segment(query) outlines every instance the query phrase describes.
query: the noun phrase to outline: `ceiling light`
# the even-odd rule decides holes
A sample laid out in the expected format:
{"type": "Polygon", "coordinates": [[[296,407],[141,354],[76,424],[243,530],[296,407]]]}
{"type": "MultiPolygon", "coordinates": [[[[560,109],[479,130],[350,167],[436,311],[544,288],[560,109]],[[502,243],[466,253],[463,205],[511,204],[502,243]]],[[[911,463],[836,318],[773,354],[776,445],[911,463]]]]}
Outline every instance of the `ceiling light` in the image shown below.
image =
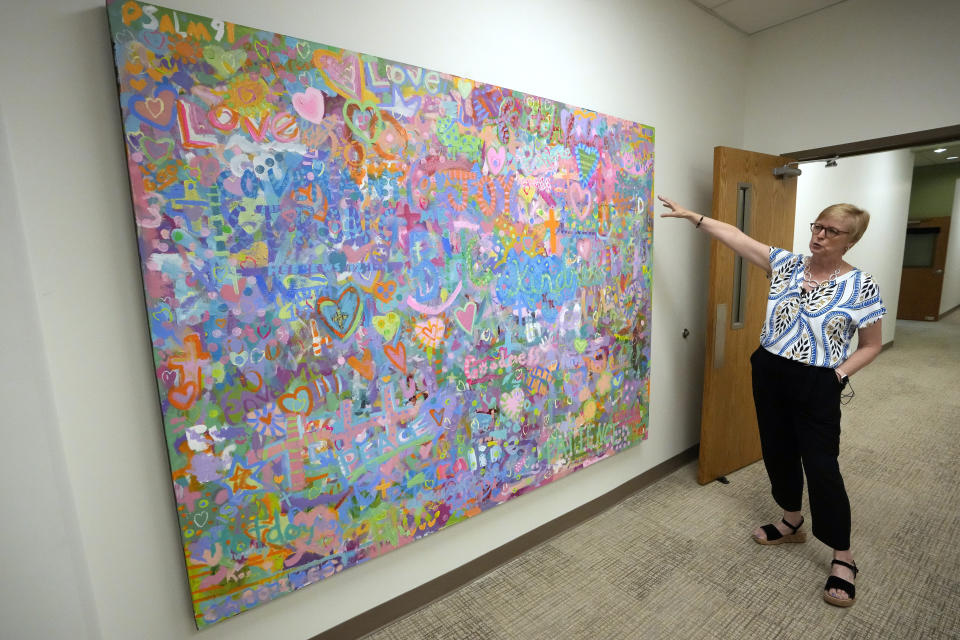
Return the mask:
{"type": "Polygon", "coordinates": [[[950,156],[952,157],[947,157],[946,160],[954,160],[958,159],[958,156],[950,156]]]}
{"type": "Polygon", "coordinates": [[[942,153],[948,150],[945,148],[939,148],[932,151],[935,153],[942,153]]]}

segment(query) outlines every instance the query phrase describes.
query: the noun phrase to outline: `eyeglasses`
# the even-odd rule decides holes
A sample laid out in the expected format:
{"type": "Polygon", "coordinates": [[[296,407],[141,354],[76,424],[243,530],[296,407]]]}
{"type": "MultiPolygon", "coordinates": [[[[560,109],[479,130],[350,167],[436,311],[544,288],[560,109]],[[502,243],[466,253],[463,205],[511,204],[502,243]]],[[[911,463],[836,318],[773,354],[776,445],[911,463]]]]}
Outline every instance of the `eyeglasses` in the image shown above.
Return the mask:
{"type": "Polygon", "coordinates": [[[827,237],[834,238],[842,234],[848,234],[852,232],[842,230],[832,227],[825,226],[816,222],[810,224],[811,233],[817,234],[823,231],[826,233],[827,237]]]}
{"type": "Polygon", "coordinates": [[[852,385],[848,379],[845,389],[841,393],[840,401],[842,405],[846,405],[850,403],[855,396],[855,393],[852,385]]]}

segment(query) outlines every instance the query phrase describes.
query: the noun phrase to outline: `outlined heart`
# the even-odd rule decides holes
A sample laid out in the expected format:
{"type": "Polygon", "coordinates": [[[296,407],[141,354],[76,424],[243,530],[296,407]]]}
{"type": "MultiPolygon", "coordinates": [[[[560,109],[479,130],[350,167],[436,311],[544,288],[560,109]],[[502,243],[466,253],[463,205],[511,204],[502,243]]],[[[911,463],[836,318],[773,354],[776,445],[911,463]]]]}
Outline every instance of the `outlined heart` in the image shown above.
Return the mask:
{"type": "Polygon", "coordinates": [[[157,162],[170,156],[173,150],[175,142],[170,138],[157,140],[144,135],[143,140],[142,148],[149,161],[157,162]]]}
{"type": "Polygon", "coordinates": [[[262,41],[258,40],[254,42],[254,48],[256,52],[260,59],[265,60],[268,58],[270,50],[269,44],[262,41]]]}
{"type": "Polygon", "coordinates": [[[376,331],[388,341],[392,340],[396,334],[401,324],[401,318],[399,314],[395,312],[390,312],[386,314],[373,317],[373,324],[376,331]]]}
{"type": "Polygon", "coordinates": [[[157,128],[165,130],[170,128],[174,120],[176,92],[167,87],[162,87],[152,96],[133,96],[129,104],[130,110],[140,119],[157,128]]]}
{"type": "Polygon", "coordinates": [[[429,412],[431,416],[437,425],[438,426],[442,426],[445,412],[445,408],[441,408],[439,411],[434,408],[430,408],[429,412]]]}
{"type": "Polygon", "coordinates": [[[577,352],[582,354],[585,350],[588,343],[586,339],[576,338],[574,341],[574,347],[577,352]]]}
{"type": "Polygon", "coordinates": [[[418,321],[415,326],[415,335],[423,347],[430,349],[437,348],[444,337],[446,328],[443,319],[437,317],[433,317],[425,320],[418,321]]]}
{"type": "Polygon", "coordinates": [[[343,111],[344,121],[356,136],[367,143],[373,143],[380,135],[385,127],[375,103],[369,102],[360,103],[355,101],[348,101],[344,104],[343,111]]]}
{"type": "Polygon", "coordinates": [[[364,349],[361,360],[353,356],[347,357],[347,362],[361,375],[368,380],[372,380],[375,374],[375,369],[372,357],[372,352],[368,349],[364,349]]]}
{"type": "Polygon", "coordinates": [[[383,345],[383,352],[390,362],[400,371],[405,374],[407,373],[406,354],[405,346],[403,342],[398,342],[396,346],[392,346],[388,344],[383,345]]]}
{"type": "Polygon", "coordinates": [[[308,386],[302,386],[297,388],[291,393],[280,395],[277,401],[279,407],[283,412],[291,414],[302,414],[307,415],[311,413],[313,409],[313,397],[308,386]]]}
{"type": "Polygon", "coordinates": [[[325,113],[325,97],[323,93],[314,87],[307,87],[304,92],[300,92],[292,94],[292,103],[297,113],[306,120],[319,125],[322,121],[325,113]]]}
{"type": "Polygon", "coordinates": [[[191,380],[177,386],[170,388],[167,395],[169,402],[178,409],[182,410],[186,410],[193,406],[197,398],[198,390],[196,382],[191,380]]]}
{"type": "Polygon", "coordinates": [[[351,286],[344,290],[336,301],[327,297],[318,297],[316,305],[317,311],[322,321],[329,331],[342,340],[352,335],[359,325],[362,317],[362,305],[359,293],[356,288],[351,286]]]}
{"type": "Polygon", "coordinates": [[[470,301],[462,307],[454,312],[455,318],[458,324],[466,333],[471,334],[472,331],[477,309],[477,303],[473,301],[470,301]]]}
{"type": "Polygon", "coordinates": [[[329,50],[319,49],[313,53],[313,63],[332,89],[348,100],[360,100],[362,93],[362,68],[358,57],[353,54],[343,55],[329,50]]]}

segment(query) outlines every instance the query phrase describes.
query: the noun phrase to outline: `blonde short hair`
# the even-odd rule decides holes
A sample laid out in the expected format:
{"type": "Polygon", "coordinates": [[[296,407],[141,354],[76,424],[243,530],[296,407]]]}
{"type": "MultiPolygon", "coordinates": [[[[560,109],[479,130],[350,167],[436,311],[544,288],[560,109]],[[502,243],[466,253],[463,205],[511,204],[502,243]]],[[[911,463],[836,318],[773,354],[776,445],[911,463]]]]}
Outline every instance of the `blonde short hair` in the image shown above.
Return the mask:
{"type": "Polygon", "coordinates": [[[819,221],[824,218],[835,214],[843,217],[852,222],[854,227],[850,235],[851,245],[860,240],[864,234],[868,226],[870,218],[869,213],[865,210],[848,203],[839,203],[827,207],[819,214],[816,220],[819,221]]]}

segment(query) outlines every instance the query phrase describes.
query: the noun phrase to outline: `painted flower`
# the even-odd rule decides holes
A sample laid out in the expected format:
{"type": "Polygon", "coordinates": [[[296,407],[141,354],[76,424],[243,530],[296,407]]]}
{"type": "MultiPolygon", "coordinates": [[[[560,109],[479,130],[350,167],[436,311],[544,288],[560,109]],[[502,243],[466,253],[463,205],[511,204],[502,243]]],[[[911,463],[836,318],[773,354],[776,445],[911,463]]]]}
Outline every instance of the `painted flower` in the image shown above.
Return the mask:
{"type": "Polygon", "coordinates": [[[271,402],[262,407],[247,413],[246,418],[247,424],[263,437],[281,437],[285,435],[286,431],[285,419],[283,413],[279,411],[275,403],[271,402]]]}

